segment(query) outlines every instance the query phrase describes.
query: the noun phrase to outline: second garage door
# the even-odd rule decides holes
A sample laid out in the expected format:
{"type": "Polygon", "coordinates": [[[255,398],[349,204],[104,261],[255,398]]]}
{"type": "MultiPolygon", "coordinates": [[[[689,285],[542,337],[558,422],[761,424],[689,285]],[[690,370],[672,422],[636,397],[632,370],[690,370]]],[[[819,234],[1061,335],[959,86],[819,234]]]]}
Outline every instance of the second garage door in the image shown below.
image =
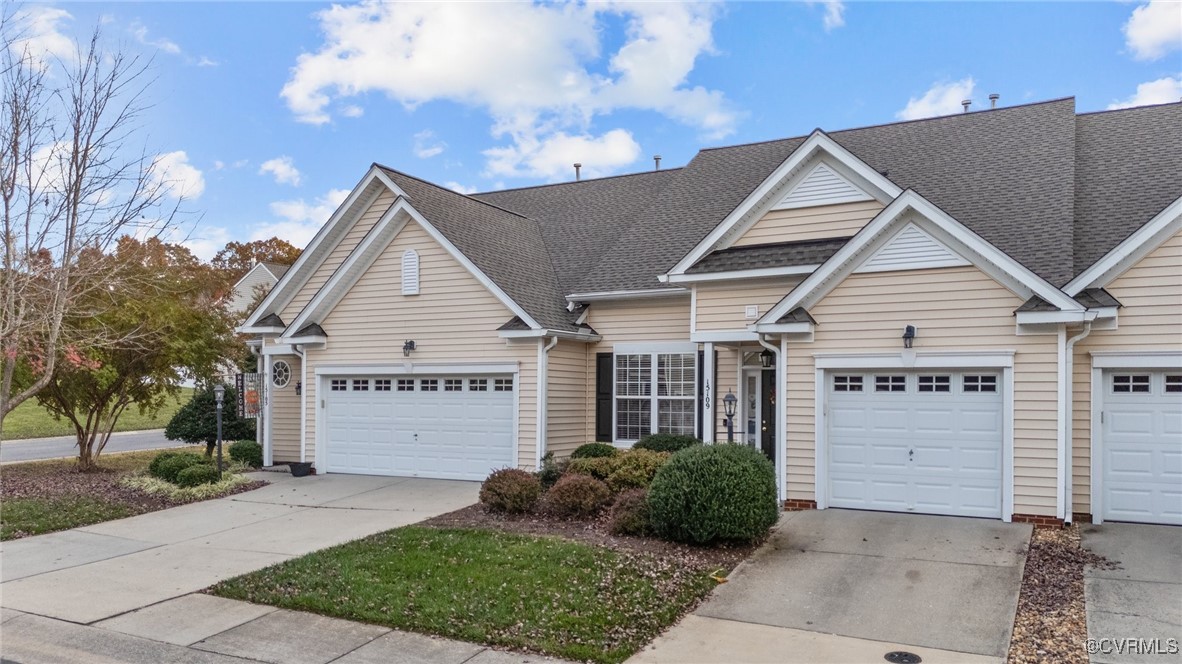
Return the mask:
{"type": "Polygon", "coordinates": [[[326,448],[327,472],[475,480],[483,480],[492,469],[516,465],[514,431],[514,379],[510,376],[373,377],[363,376],[327,377],[323,383],[325,392],[325,431],[322,440],[326,448]]]}
{"type": "Polygon", "coordinates": [[[1101,426],[1102,436],[1102,495],[1103,519],[1109,520],[1182,525],[1182,371],[1110,371],[1105,374],[1105,391],[1101,426]]]}
{"type": "Polygon", "coordinates": [[[1002,509],[1003,407],[1000,376],[996,373],[940,371],[917,373],[891,372],[833,372],[828,373],[827,461],[829,506],[835,507],[1000,518],[1002,509]]]}

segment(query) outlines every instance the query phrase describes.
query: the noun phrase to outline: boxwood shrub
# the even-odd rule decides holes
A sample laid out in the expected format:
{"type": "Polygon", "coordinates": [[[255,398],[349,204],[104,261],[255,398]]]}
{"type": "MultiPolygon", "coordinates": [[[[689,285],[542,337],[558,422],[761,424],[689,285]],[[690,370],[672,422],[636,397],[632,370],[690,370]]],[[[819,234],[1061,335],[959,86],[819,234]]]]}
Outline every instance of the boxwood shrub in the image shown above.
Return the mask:
{"type": "Polygon", "coordinates": [[[648,501],[654,530],[658,535],[671,540],[696,543],[708,543],[721,540],[752,541],[762,538],[776,522],[779,512],[774,469],[770,461],[760,451],[745,445],[715,444],[690,447],[677,453],[657,471],[649,490],[648,501]]]}
{"type": "Polygon", "coordinates": [[[555,515],[570,517],[588,517],[593,516],[602,510],[610,500],[612,494],[605,483],[592,477],[578,474],[566,474],[546,493],[546,505],[555,515]]]}
{"type": "Polygon", "coordinates": [[[231,444],[228,451],[229,457],[232,461],[236,461],[252,468],[260,468],[263,464],[263,453],[262,448],[257,442],[248,440],[241,440],[231,444]]]}
{"type": "Polygon", "coordinates": [[[587,475],[607,483],[612,492],[618,492],[633,488],[647,487],[651,482],[658,468],[665,464],[671,456],[669,453],[640,449],[634,449],[621,452],[613,456],[575,459],[570,462],[568,469],[569,473],[587,475]]]}
{"type": "Polygon", "coordinates": [[[609,443],[595,442],[581,445],[574,450],[571,455],[571,459],[594,458],[611,457],[618,454],[619,450],[609,443]]]}
{"type": "Polygon", "coordinates": [[[208,465],[211,461],[203,456],[187,453],[171,453],[171,456],[156,463],[149,463],[149,471],[154,477],[176,484],[179,473],[188,468],[200,465],[208,465]],[[156,466],[155,470],[151,469],[154,464],[156,466]]]}
{"type": "Polygon", "coordinates": [[[479,500],[488,510],[513,514],[518,514],[530,511],[537,505],[541,492],[540,480],[534,474],[515,468],[504,468],[492,472],[482,485],[479,494],[479,500]]]}
{"type": "Polygon", "coordinates": [[[180,471],[176,477],[175,484],[180,487],[193,487],[205,484],[211,484],[218,481],[218,471],[214,466],[206,464],[200,464],[191,466],[180,471]]]}
{"type": "Polygon", "coordinates": [[[633,447],[633,449],[642,449],[660,452],[676,452],[691,446],[703,444],[701,440],[690,435],[666,434],[651,434],[641,438],[633,447]]]}

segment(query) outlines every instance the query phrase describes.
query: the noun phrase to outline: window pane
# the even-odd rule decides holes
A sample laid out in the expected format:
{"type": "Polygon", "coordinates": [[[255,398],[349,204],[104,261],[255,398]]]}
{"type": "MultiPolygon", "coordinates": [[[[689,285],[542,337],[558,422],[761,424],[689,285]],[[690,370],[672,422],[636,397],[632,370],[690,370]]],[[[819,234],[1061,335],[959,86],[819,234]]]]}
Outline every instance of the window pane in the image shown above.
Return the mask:
{"type": "Polygon", "coordinates": [[[951,392],[950,376],[944,375],[930,376],[932,375],[922,375],[918,377],[918,392],[951,392]]]}
{"type": "Polygon", "coordinates": [[[658,362],[658,396],[664,396],[693,397],[695,392],[696,354],[660,354],[657,356],[658,362]]]}
{"type": "Polygon", "coordinates": [[[438,379],[420,379],[420,391],[438,391],[438,379]]]}
{"type": "Polygon", "coordinates": [[[651,395],[651,355],[645,354],[641,355],[616,355],[616,375],[615,388],[617,396],[641,396],[646,397],[651,395]]]}
{"type": "Polygon", "coordinates": [[[997,377],[993,375],[965,375],[963,378],[963,391],[967,393],[974,392],[988,392],[993,393],[997,391],[997,377]]]}
{"type": "Polygon", "coordinates": [[[369,391],[369,381],[366,379],[353,379],[353,391],[369,391]]]}
{"type": "Polygon", "coordinates": [[[649,399],[618,399],[616,403],[617,414],[616,435],[617,440],[637,440],[651,432],[651,411],[649,399]]]}
{"type": "Polygon", "coordinates": [[[1150,390],[1150,376],[1147,374],[1138,374],[1134,375],[1113,375],[1113,391],[1119,393],[1148,393],[1150,390]]]}
{"type": "Polygon", "coordinates": [[[488,379],[469,379],[469,390],[474,392],[479,391],[488,391],[488,379]]]}
{"type": "Polygon", "coordinates": [[[375,391],[391,391],[391,379],[375,379],[374,383],[374,387],[375,391]]]}
{"type": "Polygon", "coordinates": [[[1182,392],[1182,375],[1167,375],[1165,378],[1165,392],[1170,393],[1177,393],[1182,392]]]}
{"type": "Polygon", "coordinates": [[[834,391],[839,392],[862,392],[863,380],[862,376],[834,376],[834,391]]]}
{"type": "Polygon", "coordinates": [[[415,383],[414,379],[397,379],[397,391],[414,391],[415,387],[415,383]]]}
{"type": "Polygon", "coordinates": [[[501,392],[511,392],[513,389],[513,378],[499,378],[494,380],[494,391],[501,392]]]}
{"type": "Polygon", "coordinates": [[[890,376],[875,376],[875,392],[902,392],[906,391],[906,377],[902,375],[894,375],[890,376]]]}
{"type": "Polygon", "coordinates": [[[444,391],[453,392],[462,391],[463,379],[454,379],[450,378],[448,379],[444,379],[444,391]]]}
{"type": "Polygon", "coordinates": [[[695,431],[695,402],[691,399],[660,399],[658,403],[658,433],[694,435],[695,431]]]}

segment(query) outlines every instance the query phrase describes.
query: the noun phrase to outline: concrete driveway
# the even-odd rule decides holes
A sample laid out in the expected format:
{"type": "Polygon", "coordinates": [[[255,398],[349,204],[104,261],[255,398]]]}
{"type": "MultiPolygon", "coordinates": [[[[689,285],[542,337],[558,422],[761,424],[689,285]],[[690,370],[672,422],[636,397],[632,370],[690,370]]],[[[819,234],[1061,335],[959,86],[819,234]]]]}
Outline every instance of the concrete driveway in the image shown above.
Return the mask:
{"type": "Polygon", "coordinates": [[[817,662],[881,661],[888,651],[904,650],[920,655],[925,662],[1002,662],[1007,654],[1031,529],[1030,525],[978,519],[880,513],[830,509],[784,514],[769,543],[734,573],[702,606],[633,659],[637,662],[817,662]]]}
{"type": "Polygon", "coordinates": [[[1157,654],[1150,652],[1119,652],[1117,641],[1124,639],[1158,640],[1164,649],[1171,638],[1176,648],[1182,644],[1182,527],[1107,523],[1102,525],[1086,525],[1081,528],[1082,546],[1121,565],[1118,569],[1105,570],[1088,567],[1085,571],[1085,592],[1089,639],[1107,639],[1098,643],[1100,650],[1089,657],[1093,663],[1181,661],[1182,656],[1157,654]]]}

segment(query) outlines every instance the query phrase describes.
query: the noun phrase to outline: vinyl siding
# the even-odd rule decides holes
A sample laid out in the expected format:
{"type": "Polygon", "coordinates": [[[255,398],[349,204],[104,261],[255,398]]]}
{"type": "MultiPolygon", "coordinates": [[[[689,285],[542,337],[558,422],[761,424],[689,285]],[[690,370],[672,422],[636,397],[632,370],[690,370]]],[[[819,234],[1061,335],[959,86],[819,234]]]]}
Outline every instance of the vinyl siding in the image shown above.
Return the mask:
{"type": "Polygon", "coordinates": [[[586,432],[590,427],[593,433],[593,421],[588,423],[588,412],[593,410],[594,354],[588,360],[588,345],[582,342],[561,340],[549,351],[548,360],[547,395],[547,450],[553,452],[556,457],[566,457],[579,445],[593,440],[594,436],[587,437],[586,432]],[[590,382],[592,389],[592,405],[588,407],[587,387],[590,382]]]}
{"type": "Polygon", "coordinates": [[[267,269],[261,266],[253,269],[243,278],[233,291],[228,307],[229,311],[233,313],[246,313],[247,309],[254,300],[256,288],[263,286],[268,292],[277,282],[267,269]]]}
{"type": "Polygon", "coordinates": [[[273,356],[272,361],[282,360],[289,363],[293,375],[287,386],[281,389],[275,388],[266,376],[267,388],[270,392],[272,420],[271,429],[273,463],[300,461],[300,397],[295,394],[296,382],[300,380],[300,360],[298,356],[273,356]]]}
{"type": "Polygon", "coordinates": [[[1072,488],[1073,493],[1072,508],[1075,513],[1091,513],[1090,497],[1091,429],[1091,351],[1108,351],[1182,350],[1182,232],[1169,239],[1110,284],[1106,289],[1124,305],[1118,312],[1118,328],[1114,330],[1096,330],[1075,345],[1073,376],[1072,488]]]}
{"type": "Polygon", "coordinates": [[[341,241],[330,253],[305,284],[285,307],[280,314],[281,319],[287,324],[291,323],[359,243],[363,237],[367,234],[395,200],[393,193],[388,190],[384,191],[362,215],[341,241]]]}
{"type": "Polygon", "coordinates": [[[784,277],[771,279],[731,281],[699,284],[695,286],[696,308],[696,331],[745,330],[747,325],[754,323],[756,319],[746,319],[745,314],[746,305],[758,305],[760,315],[765,314],[801,281],[802,277],[784,277]]]}
{"type": "MultiPolygon", "coordinates": [[[[310,405],[316,405],[315,368],[330,365],[379,363],[389,365],[406,361],[439,363],[516,362],[521,370],[516,385],[519,401],[519,465],[531,468],[535,465],[536,428],[537,340],[509,343],[499,337],[496,329],[514,315],[416,223],[411,220],[321,324],[329,338],[324,350],[308,350],[309,378],[305,393],[310,405]],[[420,295],[401,296],[401,255],[409,248],[417,249],[420,257],[420,295]],[[416,340],[417,349],[408,360],[401,354],[404,341],[409,339],[416,340]]],[[[309,458],[313,458],[316,436],[314,410],[310,408],[307,429],[309,458]]]]}
{"type": "Polygon", "coordinates": [[[916,350],[951,349],[959,350],[1014,349],[1014,513],[1054,515],[1056,504],[1056,390],[1057,336],[1053,334],[1016,336],[1013,312],[1023,301],[974,267],[854,274],[810,310],[818,322],[814,343],[789,344],[788,366],[787,455],[788,494],[791,499],[815,499],[814,466],[815,431],[814,412],[815,368],[813,353],[901,351],[900,335],[906,324],[918,327],[916,350]]]}
{"type": "Polygon", "coordinates": [[[731,246],[742,246],[852,236],[864,226],[884,207],[877,201],[860,202],[772,211],[768,212],[738,238],[731,246]]]}

